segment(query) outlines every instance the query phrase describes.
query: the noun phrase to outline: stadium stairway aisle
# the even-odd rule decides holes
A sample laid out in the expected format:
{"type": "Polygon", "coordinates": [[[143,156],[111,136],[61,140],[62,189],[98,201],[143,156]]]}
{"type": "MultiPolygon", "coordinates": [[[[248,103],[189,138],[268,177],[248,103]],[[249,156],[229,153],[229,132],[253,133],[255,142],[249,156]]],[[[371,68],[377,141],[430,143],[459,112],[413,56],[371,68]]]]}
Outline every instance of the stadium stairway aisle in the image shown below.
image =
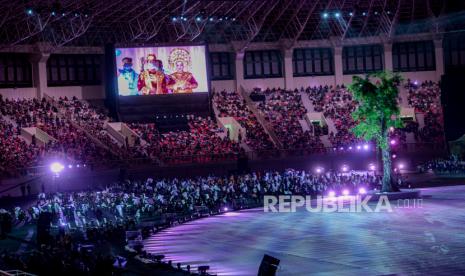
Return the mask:
{"type": "Polygon", "coordinates": [[[310,100],[308,96],[305,92],[299,92],[299,94],[301,97],[302,102],[308,113],[309,112],[315,112],[314,109],[313,103],[310,100]]]}

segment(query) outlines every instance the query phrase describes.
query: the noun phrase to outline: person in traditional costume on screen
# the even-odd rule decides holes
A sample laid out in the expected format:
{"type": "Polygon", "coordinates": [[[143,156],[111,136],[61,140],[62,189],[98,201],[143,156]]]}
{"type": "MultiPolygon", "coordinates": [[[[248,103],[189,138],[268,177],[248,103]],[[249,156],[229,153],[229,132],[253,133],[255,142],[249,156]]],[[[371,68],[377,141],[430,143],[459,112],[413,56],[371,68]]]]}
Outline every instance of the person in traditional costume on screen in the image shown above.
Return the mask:
{"type": "Polygon", "coordinates": [[[190,53],[186,49],[180,48],[174,48],[170,53],[168,60],[171,70],[175,72],[169,75],[168,87],[174,94],[183,93],[193,93],[193,90],[198,87],[198,83],[194,77],[193,74],[186,70],[190,68],[191,64],[191,60],[190,53]]]}
{"type": "Polygon", "coordinates": [[[124,57],[122,60],[123,65],[122,69],[118,69],[117,76],[118,74],[118,86],[119,94],[123,96],[136,95],[138,94],[138,90],[137,85],[138,75],[133,68],[132,58],[124,57]]]}
{"type": "Polygon", "coordinates": [[[146,59],[142,58],[141,61],[142,66],[137,85],[139,92],[143,95],[153,95],[166,94],[168,93],[167,86],[167,77],[163,70],[163,64],[161,60],[156,59],[155,54],[148,54],[146,59]]]}

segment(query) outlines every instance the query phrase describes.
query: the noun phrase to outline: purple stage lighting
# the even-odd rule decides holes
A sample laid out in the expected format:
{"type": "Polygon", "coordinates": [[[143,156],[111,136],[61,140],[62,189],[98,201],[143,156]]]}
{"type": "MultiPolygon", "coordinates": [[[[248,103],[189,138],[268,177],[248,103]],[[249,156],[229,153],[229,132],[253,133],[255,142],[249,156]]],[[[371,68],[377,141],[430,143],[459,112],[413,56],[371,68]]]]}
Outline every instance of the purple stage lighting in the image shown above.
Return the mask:
{"type": "Polygon", "coordinates": [[[391,145],[395,145],[396,144],[396,140],[391,140],[390,143],[391,145]]]}
{"type": "Polygon", "coordinates": [[[74,167],[70,164],[69,166],[68,164],[68,168],[71,169],[74,167]]]}
{"type": "Polygon", "coordinates": [[[357,150],[360,150],[361,148],[361,146],[359,145],[357,145],[357,150]]]}
{"type": "Polygon", "coordinates": [[[223,210],[225,212],[229,211],[228,210],[228,207],[224,207],[223,210]]]}
{"type": "Polygon", "coordinates": [[[368,150],[369,149],[369,145],[368,144],[364,144],[363,147],[364,150],[368,150]]]}
{"type": "Polygon", "coordinates": [[[398,166],[399,169],[403,169],[405,167],[403,163],[400,163],[398,166]]]}
{"type": "Polygon", "coordinates": [[[349,169],[347,165],[343,165],[341,169],[343,172],[347,172],[349,169]]]}
{"type": "Polygon", "coordinates": [[[346,189],[345,188],[342,192],[342,193],[344,196],[348,196],[349,195],[349,191],[346,189]]]}
{"type": "Polygon", "coordinates": [[[369,164],[369,169],[373,171],[377,168],[376,167],[374,164],[369,164]]]}
{"type": "Polygon", "coordinates": [[[329,197],[333,198],[334,196],[335,198],[336,194],[334,191],[329,191],[328,196],[329,197]]]}
{"type": "Polygon", "coordinates": [[[65,167],[61,164],[57,162],[55,162],[50,165],[50,169],[53,173],[57,174],[61,172],[64,168],[65,167]]]}
{"type": "Polygon", "coordinates": [[[319,167],[318,166],[315,170],[317,174],[318,172],[318,174],[323,172],[323,168],[319,167]]]}
{"type": "Polygon", "coordinates": [[[361,194],[366,194],[366,189],[362,187],[361,189],[360,187],[358,193],[361,194]]]}

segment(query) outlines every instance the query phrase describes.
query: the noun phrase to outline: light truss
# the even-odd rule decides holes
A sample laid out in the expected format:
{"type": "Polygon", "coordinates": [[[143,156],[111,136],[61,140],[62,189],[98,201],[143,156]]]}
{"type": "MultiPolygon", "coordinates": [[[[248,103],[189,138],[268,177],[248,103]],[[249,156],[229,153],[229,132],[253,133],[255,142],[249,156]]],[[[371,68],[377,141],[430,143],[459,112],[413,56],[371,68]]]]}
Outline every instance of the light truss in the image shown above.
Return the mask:
{"type": "Polygon", "coordinates": [[[349,38],[383,35],[390,38],[399,32],[399,26],[407,33],[414,31],[420,20],[425,29],[446,29],[443,25],[448,23],[439,15],[446,14],[445,1],[431,0],[241,0],[196,1],[178,0],[35,0],[14,1],[8,0],[0,0],[0,47],[41,42],[46,42],[56,47],[67,45],[102,45],[106,43],[127,43],[206,42],[211,43],[220,42],[241,41],[242,49],[252,42],[286,40],[294,44],[299,40],[322,39],[337,37],[341,40],[349,38]],[[173,23],[173,16],[186,18],[173,23]],[[326,12],[328,17],[322,17],[326,12]]]}

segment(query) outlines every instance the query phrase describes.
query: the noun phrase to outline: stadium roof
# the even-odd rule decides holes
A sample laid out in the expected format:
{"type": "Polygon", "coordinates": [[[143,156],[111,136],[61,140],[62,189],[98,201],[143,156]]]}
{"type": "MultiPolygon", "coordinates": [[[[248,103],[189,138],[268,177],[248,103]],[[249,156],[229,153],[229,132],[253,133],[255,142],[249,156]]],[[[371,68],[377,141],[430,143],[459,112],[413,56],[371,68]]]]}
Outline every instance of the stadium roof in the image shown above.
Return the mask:
{"type": "Polygon", "coordinates": [[[231,41],[261,42],[276,41],[284,39],[291,41],[321,39],[337,37],[343,40],[349,38],[382,35],[389,37],[394,35],[421,32],[440,32],[463,27],[465,5],[465,1],[450,0],[446,1],[434,0],[220,0],[214,1],[190,0],[85,0],[81,1],[65,0],[60,1],[34,0],[30,1],[12,0],[0,0],[0,43],[7,46],[40,42],[48,42],[55,46],[70,45],[81,45],[90,46],[108,43],[158,43],[191,42],[223,43],[231,41]]]}

